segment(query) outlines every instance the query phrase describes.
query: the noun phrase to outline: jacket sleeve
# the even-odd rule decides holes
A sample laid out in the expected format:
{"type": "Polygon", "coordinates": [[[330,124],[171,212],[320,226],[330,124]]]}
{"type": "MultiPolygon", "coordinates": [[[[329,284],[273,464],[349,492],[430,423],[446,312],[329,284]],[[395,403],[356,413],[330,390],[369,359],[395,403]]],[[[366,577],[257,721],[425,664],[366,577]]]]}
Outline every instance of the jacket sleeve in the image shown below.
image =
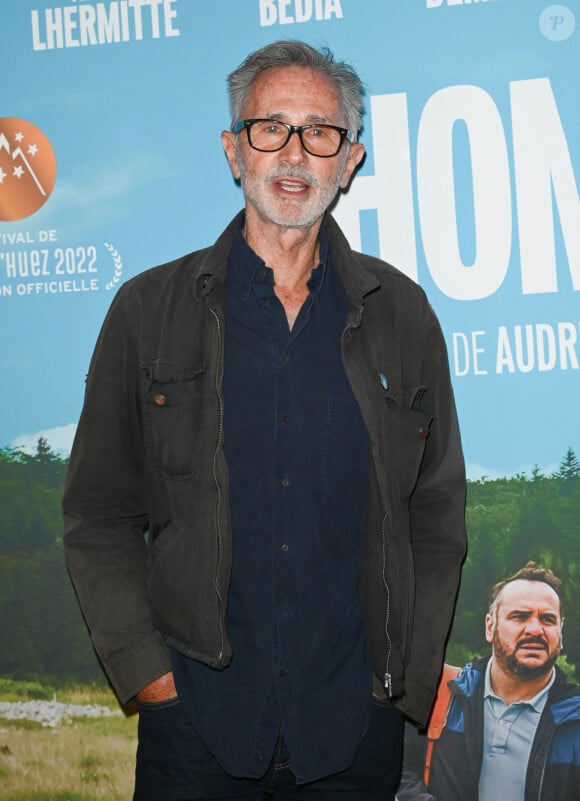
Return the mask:
{"type": "Polygon", "coordinates": [[[465,515],[465,498],[466,490],[465,469],[445,343],[439,324],[429,304],[425,302],[420,323],[422,334],[422,377],[426,391],[421,402],[432,418],[417,482],[409,500],[409,518],[415,578],[415,603],[411,642],[405,676],[406,697],[414,700],[410,706],[403,705],[405,712],[421,725],[425,725],[435,694],[447,638],[452,620],[466,546],[465,515]]]}
{"type": "Polygon", "coordinates": [[[65,559],[97,654],[121,702],[126,703],[144,686],[170,670],[169,654],[161,636],[152,625],[147,585],[147,555],[146,534],[149,523],[149,497],[141,417],[140,369],[138,359],[139,305],[129,284],[117,294],[103,325],[91,362],[87,380],[84,405],[71,454],[63,502],[65,559]]]}

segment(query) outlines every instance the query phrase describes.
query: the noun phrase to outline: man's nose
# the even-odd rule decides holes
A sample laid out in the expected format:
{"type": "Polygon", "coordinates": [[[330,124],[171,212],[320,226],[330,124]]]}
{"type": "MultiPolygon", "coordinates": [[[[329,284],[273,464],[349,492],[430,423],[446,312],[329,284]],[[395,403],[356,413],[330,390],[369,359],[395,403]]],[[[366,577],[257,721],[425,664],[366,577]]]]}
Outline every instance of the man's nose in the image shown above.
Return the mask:
{"type": "Polygon", "coordinates": [[[308,157],[307,151],[304,148],[299,133],[295,131],[292,132],[288,141],[282,150],[281,153],[284,158],[291,163],[299,163],[308,157]]]}
{"type": "Polygon", "coordinates": [[[525,627],[526,633],[530,634],[534,636],[541,635],[543,632],[543,625],[540,619],[536,616],[531,616],[528,620],[525,627]]]}

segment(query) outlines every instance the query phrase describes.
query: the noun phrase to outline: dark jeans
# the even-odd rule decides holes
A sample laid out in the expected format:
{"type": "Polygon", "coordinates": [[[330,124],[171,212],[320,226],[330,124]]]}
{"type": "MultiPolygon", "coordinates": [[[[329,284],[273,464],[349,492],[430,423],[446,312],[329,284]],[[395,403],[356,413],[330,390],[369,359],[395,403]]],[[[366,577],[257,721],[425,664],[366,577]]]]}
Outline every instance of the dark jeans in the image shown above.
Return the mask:
{"type": "Polygon", "coordinates": [[[274,757],[264,777],[260,779],[235,778],[227,774],[207,749],[187,719],[180,702],[176,700],[166,704],[142,705],[140,712],[135,791],[134,801],[295,801],[327,801],[393,801],[400,774],[402,753],[403,723],[402,714],[387,702],[373,699],[368,730],[358,749],[351,767],[339,773],[298,787],[288,762],[288,754],[283,737],[279,740],[274,757]]]}

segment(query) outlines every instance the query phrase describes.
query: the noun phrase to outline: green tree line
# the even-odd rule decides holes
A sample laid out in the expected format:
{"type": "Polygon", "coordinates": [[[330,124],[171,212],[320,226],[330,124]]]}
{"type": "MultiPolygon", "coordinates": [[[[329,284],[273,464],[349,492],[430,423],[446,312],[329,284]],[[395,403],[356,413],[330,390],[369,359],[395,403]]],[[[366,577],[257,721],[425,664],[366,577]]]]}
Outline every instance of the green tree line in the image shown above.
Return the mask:
{"type": "Polygon", "coordinates": [[[556,472],[548,476],[542,474],[536,466],[530,475],[520,474],[513,477],[469,482],[466,513],[468,536],[468,553],[462,575],[461,587],[448,652],[448,661],[461,664],[474,655],[488,652],[484,634],[484,620],[489,604],[489,593],[495,583],[515,573],[530,560],[550,569],[561,579],[564,602],[564,644],[565,666],[570,677],[580,681],[580,669],[575,673],[575,666],[580,667],[580,463],[570,447],[556,472]]]}
{"type": "MultiPolygon", "coordinates": [[[[39,439],[34,455],[7,448],[0,451],[0,675],[21,679],[49,679],[53,681],[104,681],[85,628],[63,560],[61,505],[67,461],[53,452],[43,438],[39,439]]],[[[468,483],[467,519],[469,546],[447,659],[460,665],[472,656],[488,652],[484,636],[484,621],[491,585],[515,572],[530,559],[550,568],[563,580],[565,607],[565,668],[573,679],[575,666],[580,666],[580,463],[571,447],[563,458],[558,471],[546,477],[536,467],[531,474],[491,480],[484,479],[468,483]]]]}
{"type": "Polygon", "coordinates": [[[18,679],[42,679],[55,683],[71,681],[103,682],[102,674],[89,640],[64,563],[62,549],[62,517],[61,506],[67,462],[52,451],[42,436],[33,455],[12,449],[0,449],[0,675],[18,679]]]}

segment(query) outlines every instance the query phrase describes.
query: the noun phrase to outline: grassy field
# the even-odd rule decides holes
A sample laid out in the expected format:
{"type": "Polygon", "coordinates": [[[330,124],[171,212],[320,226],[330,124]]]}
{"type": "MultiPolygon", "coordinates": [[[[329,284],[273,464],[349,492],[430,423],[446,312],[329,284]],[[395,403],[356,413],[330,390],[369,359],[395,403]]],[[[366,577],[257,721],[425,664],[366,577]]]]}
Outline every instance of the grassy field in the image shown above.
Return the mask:
{"type": "MultiPolygon", "coordinates": [[[[4,801],[129,801],[132,795],[137,723],[137,716],[116,715],[102,718],[76,718],[55,728],[44,728],[39,724],[28,721],[13,721],[0,718],[0,798],[4,801]]],[[[101,688],[73,688],[56,694],[56,700],[63,703],[96,704],[119,709],[111,692],[101,688]]],[[[0,686],[0,700],[25,700],[43,695],[43,691],[23,690],[21,682],[19,691],[11,692],[0,686]]]]}

